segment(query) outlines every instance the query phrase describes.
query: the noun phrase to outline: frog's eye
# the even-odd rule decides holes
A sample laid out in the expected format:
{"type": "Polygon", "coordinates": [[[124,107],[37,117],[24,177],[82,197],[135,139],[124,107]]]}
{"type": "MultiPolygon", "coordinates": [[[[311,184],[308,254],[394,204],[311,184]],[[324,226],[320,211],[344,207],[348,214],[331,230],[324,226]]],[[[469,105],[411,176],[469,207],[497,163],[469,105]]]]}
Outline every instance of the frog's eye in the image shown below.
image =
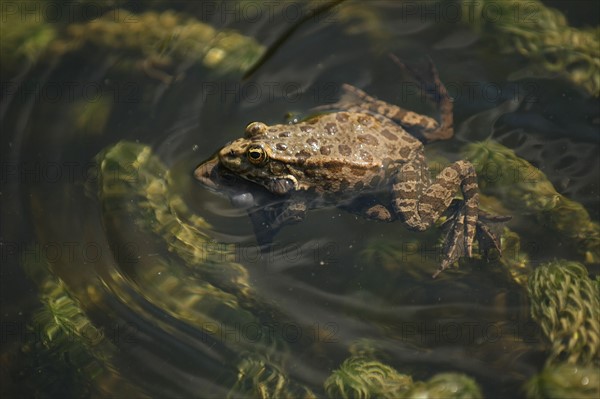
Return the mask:
{"type": "Polygon", "coordinates": [[[263,147],[259,145],[252,145],[248,147],[247,152],[246,154],[248,159],[252,164],[256,165],[260,165],[265,163],[267,159],[267,155],[263,147]]]}
{"type": "Polygon", "coordinates": [[[261,122],[253,122],[249,124],[248,124],[245,129],[245,133],[246,137],[252,137],[266,133],[267,129],[267,125],[261,122]]]}

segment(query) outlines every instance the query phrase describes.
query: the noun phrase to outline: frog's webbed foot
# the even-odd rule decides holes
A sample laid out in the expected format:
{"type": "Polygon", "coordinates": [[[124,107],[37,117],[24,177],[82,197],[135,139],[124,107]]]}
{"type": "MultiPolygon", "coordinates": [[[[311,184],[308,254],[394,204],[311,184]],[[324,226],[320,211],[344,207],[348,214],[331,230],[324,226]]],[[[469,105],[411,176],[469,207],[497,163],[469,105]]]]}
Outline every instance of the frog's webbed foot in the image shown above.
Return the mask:
{"type": "Polygon", "coordinates": [[[466,245],[464,245],[465,236],[464,225],[465,210],[462,204],[455,206],[451,206],[451,208],[455,208],[454,212],[451,212],[451,216],[443,223],[441,227],[445,234],[444,243],[442,248],[443,254],[443,259],[437,271],[431,276],[435,278],[442,272],[450,267],[455,262],[466,255],[466,245]]]}
{"type": "Polygon", "coordinates": [[[503,225],[513,217],[500,215],[492,215],[479,209],[479,216],[477,225],[475,238],[479,244],[480,251],[482,251],[485,259],[489,259],[489,250],[494,249],[497,251],[499,256],[502,256],[502,252],[500,239],[502,231],[503,225]]]}
{"type": "Polygon", "coordinates": [[[249,209],[248,213],[253,225],[254,230],[258,244],[262,247],[264,246],[268,248],[272,243],[275,236],[284,226],[297,223],[304,219],[307,207],[305,203],[301,201],[297,201],[289,200],[256,207],[249,209]]]}
{"type": "Polygon", "coordinates": [[[440,113],[440,123],[435,122],[434,124],[426,123],[427,124],[420,123],[414,126],[409,125],[401,118],[396,117],[392,119],[409,130],[409,132],[425,142],[431,142],[439,140],[445,140],[450,138],[454,135],[453,124],[453,103],[448,93],[446,88],[440,79],[439,74],[431,59],[428,59],[429,76],[427,77],[415,69],[410,67],[405,64],[393,54],[389,54],[390,59],[416,81],[420,89],[437,107],[440,113]],[[416,131],[410,129],[417,128],[416,131]]]}
{"type": "MultiPolygon", "coordinates": [[[[461,200],[452,204],[449,210],[452,214],[441,226],[445,234],[443,249],[443,259],[438,270],[431,277],[436,278],[440,273],[448,268],[461,257],[468,256],[464,243],[464,229],[462,225],[465,215],[465,207],[461,200]]],[[[501,257],[501,249],[500,236],[502,227],[504,223],[512,218],[508,216],[492,215],[479,209],[475,232],[475,238],[478,242],[480,251],[482,251],[485,258],[489,260],[489,251],[495,249],[501,257]]]]}

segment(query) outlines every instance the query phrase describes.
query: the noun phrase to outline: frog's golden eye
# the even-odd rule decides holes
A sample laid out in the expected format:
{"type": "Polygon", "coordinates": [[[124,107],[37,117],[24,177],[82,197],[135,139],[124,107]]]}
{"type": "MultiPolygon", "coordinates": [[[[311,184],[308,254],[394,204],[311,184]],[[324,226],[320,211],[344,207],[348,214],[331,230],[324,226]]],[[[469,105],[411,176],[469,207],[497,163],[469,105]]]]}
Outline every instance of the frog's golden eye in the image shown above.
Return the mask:
{"type": "Polygon", "coordinates": [[[268,126],[261,122],[253,122],[249,124],[248,124],[245,129],[245,133],[246,137],[252,137],[266,133],[268,126]]]}
{"type": "Polygon", "coordinates": [[[259,145],[252,145],[248,147],[246,155],[248,159],[251,163],[255,165],[259,165],[264,164],[267,160],[267,155],[263,147],[259,145]]]}

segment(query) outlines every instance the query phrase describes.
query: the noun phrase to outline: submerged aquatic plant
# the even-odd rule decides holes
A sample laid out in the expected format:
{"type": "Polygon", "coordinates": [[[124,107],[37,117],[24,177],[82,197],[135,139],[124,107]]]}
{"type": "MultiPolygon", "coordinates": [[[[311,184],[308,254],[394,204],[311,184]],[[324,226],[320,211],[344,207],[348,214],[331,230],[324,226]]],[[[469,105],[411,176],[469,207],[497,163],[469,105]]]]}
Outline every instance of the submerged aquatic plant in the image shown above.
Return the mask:
{"type": "Polygon", "coordinates": [[[242,265],[231,261],[233,258],[231,245],[217,245],[210,239],[210,225],[201,217],[192,213],[178,194],[170,190],[170,174],[166,167],[147,145],[122,141],[100,153],[97,158],[100,166],[99,195],[106,212],[110,212],[126,206],[133,213],[143,213],[136,221],[142,229],[149,230],[162,237],[168,245],[168,249],[181,257],[194,273],[199,275],[205,283],[215,287],[214,291],[221,291],[237,304],[232,307],[238,308],[239,302],[255,300],[255,294],[250,284],[248,272],[242,265]]]}
{"type": "Polygon", "coordinates": [[[138,15],[124,9],[112,9],[101,17],[83,24],[73,24],[68,27],[68,34],[65,39],[65,47],[78,48],[89,42],[101,47],[126,50],[139,54],[148,62],[149,72],[156,71],[157,77],[166,76],[154,67],[191,62],[199,62],[209,68],[217,68],[221,74],[230,71],[245,71],[264,51],[263,47],[254,40],[231,30],[219,31],[207,24],[199,21],[191,16],[169,10],[163,12],[147,11],[138,15]]]}
{"type": "Polygon", "coordinates": [[[460,399],[472,399],[483,398],[480,388],[473,379],[463,374],[457,373],[438,373],[426,382],[418,382],[403,396],[406,398],[437,398],[460,399]]]}
{"type": "Polygon", "coordinates": [[[1,72],[14,72],[23,69],[23,65],[30,65],[36,62],[48,49],[49,44],[56,38],[56,32],[53,26],[46,22],[37,1],[23,1],[19,6],[30,11],[26,18],[18,12],[12,12],[16,6],[11,4],[6,3],[2,5],[2,23],[0,23],[0,45],[2,49],[2,62],[0,68],[1,72]]]}
{"type": "Polygon", "coordinates": [[[91,396],[103,396],[116,389],[126,396],[136,397],[145,397],[143,390],[127,381],[117,372],[112,359],[118,351],[116,346],[109,339],[101,328],[95,325],[61,279],[52,274],[46,264],[35,255],[23,257],[24,267],[29,276],[38,284],[42,306],[33,316],[28,326],[28,340],[24,343],[22,351],[28,354],[29,378],[33,381],[36,397],[58,397],[69,395],[74,397],[91,396]]]}
{"type": "MultiPolygon", "coordinates": [[[[63,31],[59,25],[46,22],[44,16],[39,13],[28,18],[19,18],[19,13],[7,13],[7,20],[1,24],[1,42],[3,50],[3,68],[14,72],[23,59],[31,63],[40,59],[48,59],[79,50],[86,45],[91,44],[101,48],[122,50],[124,55],[135,61],[140,61],[140,66],[151,76],[168,83],[173,81],[176,77],[169,74],[166,69],[180,65],[187,65],[197,63],[209,68],[218,70],[221,75],[230,72],[243,72],[256,62],[265,48],[252,38],[244,36],[232,30],[218,30],[190,15],[167,10],[162,12],[148,11],[138,14],[119,8],[109,8],[102,16],[86,22],[70,24],[63,31]]],[[[31,10],[41,10],[34,2],[25,2],[31,4],[31,10]]],[[[132,64],[123,61],[117,64],[128,67],[132,64]]]]}
{"type": "Polygon", "coordinates": [[[295,382],[288,377],[280,367],[266,359],[262,359],[258,358],[254,355],[249,355],[242,360],[238,365],[239,372],[237,381],[231,390],[228,396],[231,398],[235,398],[241,395],[259,399],[291,398],[306,399],[313,399],[317,396],[309,389],[295,382]]]}
{"type": "Polygon", "coordinates": [[[445,398],[468,399],[482,398],[482,394],[476,382],[469,377],[458,373],[445,373],[437,374],[427,381],[414,382],[411,376],[400,373],[390,366],[368,357],[362,356],[352,356],[343,362],[339,369],[335,370],[325,382],[325,391],[330,398],[358,398],[362,399],[379,398],[399,399],[404,398],[445,398]]]}
{"type": "Polygon", "coordinates": [[[517,0],[481,0],[481,1],[463,1],[464,14],[470,17],[465,19],[480,32],[498,43],[501,51],[512,53],[516,51],[534,63],[539,74],[544,71],[561,75],[596,97],[600,96],[600,28],[596,27],[584,29],[570,27],[564,15],[557,10],[546,7],[541,1],[531,0],[524,2],[517,0]]]}
{"type": "Polygon", "coordinates": [[[518,234],[505,227],[501,237],[502,255],[499,260],[504,266],[510,275],[513,281],[524,288],[527,286],[528,279],[532,269],[528,254],[521,249],[521,240],[518,234]]]}
{"type": "Polygon", "coordinates": [[[489,140],[484,142],[468,144],[464,155],[475,165],[477,172],[480,176],[480,186],[482,191],[490,193],[499,198],[504,205],[513,211],[523,214],[533,214],[537,219],[539,223],[553,230],[561,236],[570,241],[573,247],[582,254],[585,261],[591,263],[600,262],[600,225],[591,220],[589,213],[580,203],[573,201],[558,193],[552,184],[542,172],[525,160],[517,156],[512,150],[493,141],[489,140]]]}
{"type": "Polygon", "coordinates": [[[412,377],[398,373],[395,369],[376,360],[360,356],[352,356],[344,361],[341,366],[330,375],[324,384],[327,395],[331,398],[359,398],[363,399],[372,398],[398,398],[412,386],[412,377]]]}
{"type": "Polygon", "coordinates": [[[547,365],[542,371],[527,382],[525,389],[527,393],[527,397],[531,399],[597,399],[600,392],[600,370],[597,366],[589,365],[585,366],[560,363],[559,364],[547,365]]]}
{"type": "Polygon", "coordinates": [[[548,359],[549,363],[564,361],[569,364],[585,365],[597,360],[600,352],[600,301],[597,288],[589,277],[586,268],[577,262],[563,261],[561,260],[539,266],[529,280],[528,288],[531,301],[531,310],[532,316],[540,325],[551,346],[551,352],[548,359]]]}

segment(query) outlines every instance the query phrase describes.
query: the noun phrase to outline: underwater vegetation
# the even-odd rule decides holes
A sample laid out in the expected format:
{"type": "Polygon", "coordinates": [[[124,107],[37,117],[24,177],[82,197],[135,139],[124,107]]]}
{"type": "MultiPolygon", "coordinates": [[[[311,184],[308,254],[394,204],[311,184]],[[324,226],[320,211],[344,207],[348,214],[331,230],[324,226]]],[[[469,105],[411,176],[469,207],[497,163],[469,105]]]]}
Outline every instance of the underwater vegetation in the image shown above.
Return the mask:
{"type": "Polygon", "coordinates": [[[538,266],[529,280],[528,289],[531,299],[531,314],[540,326],[550,347],[546,365],[542,371],[528,382],[526,387],[529,398],[596,398],[600,389],[600,294],[597,284],[589,278],[586,268],[577,262],[559,260],[538,266]]]}
{"type": "Polygon", "coordinates": [[[35,397],[59,397],[65,395],[76,397],[95,395],[107,395],[115,390],[137,397],[148,397],[143,391],[122,378],[117,371],[113,358],[118,351],[104,330],[95,325],[87,316],[81,305],[71,294],[63,281],[51,273],[46,263],[35,255],[23,257],[23,264],[28,274],[38,285],[40,290],[39,294],[42,305],[34,315],[28,325],[28,338],[21,348],[22,352],[28,355],[24,374],[18,377],[27,380],[35,397]]]}
{"type": "MultiPolygon", "coordinates": [[[[218,31],[213,27],[190,16],[169,10],[163,12],[149,11],[138,14],[133,13],[125,9],[115,8],[98,18],[82,23],[73,23],[62,29],[54,24],[46,23],[42,15],[25,19],[27,23],[23,24],[20,18],[6,18],[2,25],[3,70],[13,71],[23,62],[48,61],[69,53],[79,51],[85,46],[94,46],[125,51],[135,64],[120,61],[120,65],[128,70],[135,66],[143,70],[149,75],[168,83],[177,78],[170,70],[178,65],[198,63],[210,69],[218,69],[220,74],[245,71],[264,51],[263,47],[253,39],[242,35],[232,30],[218,31]]],[[[41,10],[32,4],[31,10],[41,10]]]]}
{"type": "Polygon", "coordinates": [[[562,13],[554,9],[546,7],[541,1],[535,0],[524,2],[517,0],[484,0],[475,2],[463,1],[464,15],[469,15],[468,21],[474,29],[496,44],[502,52],[509,53],[517,52],[533,63],[533,69],[530,76],[554,74],[561,75],[593,96],[600,97],[600,27],[581,29],[571,27],[562,13]]]}
{"type": "Polygon", "coordinates": [[[536,268],[529,280],[528,289],[531,301],[531,308],[532,316],[540,325],[551,347],[551,352],[547,360],[550,363],[565,362],[571,364],[581,364],[586,365],[598,360],[600,353],[600,301],[597,288],[592,280],[588,277],[588,273],[585,267],[577,262],[567,261],[555,261],[536,268]]]}
{"type": "Polygon", "coordinates": [[[228,398],[249,397],[261,399],[282,398],[314,399],[318,398],[311,390],[295,382],[289,378],[281,368],[266,359],[261,359],[249,353],[238,365],[239,372],[237,381],[232,388],[229,394],[228,398]]]}
{"type": "Polygon", "coordinates": [[[527,397],[533,399],[561,399],[565,398],[582,399],[593,399],[598,397],[598,393],[600,389],[600,369],[596,366],[589,365],[587,366],[558,363],[560,364],[546,366],[541,373],[537,375],[528,382],[526,387],[527,397]]]}
{"type": "Polygon", "coordinates": [[[557,192],[553,185],[542,172],[525,160],[517,156],[512,150],[492,141],[468,144],[463,154],[474,164],[480,179],[480,188],[486,194],[493,196],[514,213],[518,213],[522,215],[533,214],[540,224],[552,230],[570,242],[571,246],[581,253],[583,261],[589,263],[600,263],[600,225],[590,219],[590,215],[582,205],[569,199],[557,192]]]}
{"type": "Polygon", "coordinates": [[[427,381],[414,381],[410,375],[402,374],[391,367],[374,359],[361,356],[352,356],[344,361],[338,369],[333,371],[331,375],[325,382],[325,389],[329,398],[341,398],[345,399],[358,398],[362,399],[377,398],[395,399],[404,398],[430,398],[475,399],[483,397],[479,387],[475,381],[466,375],[457,373],[441,373],[435,375],[427,381]]]}

